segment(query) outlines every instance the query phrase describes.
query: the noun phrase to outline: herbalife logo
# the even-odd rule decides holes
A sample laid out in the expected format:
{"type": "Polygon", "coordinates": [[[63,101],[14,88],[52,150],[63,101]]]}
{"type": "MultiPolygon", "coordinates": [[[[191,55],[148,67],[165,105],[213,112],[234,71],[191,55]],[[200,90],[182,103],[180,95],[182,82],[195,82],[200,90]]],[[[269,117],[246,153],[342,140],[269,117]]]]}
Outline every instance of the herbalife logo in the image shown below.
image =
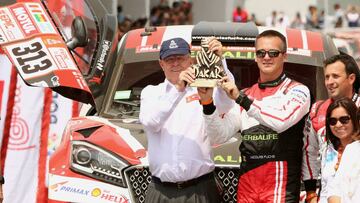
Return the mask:
{"type": "Polygon", "coordinates": [[[169,47],[171,49],[178,48],[178,46],[174,40],[171,40],[169,47]]]}

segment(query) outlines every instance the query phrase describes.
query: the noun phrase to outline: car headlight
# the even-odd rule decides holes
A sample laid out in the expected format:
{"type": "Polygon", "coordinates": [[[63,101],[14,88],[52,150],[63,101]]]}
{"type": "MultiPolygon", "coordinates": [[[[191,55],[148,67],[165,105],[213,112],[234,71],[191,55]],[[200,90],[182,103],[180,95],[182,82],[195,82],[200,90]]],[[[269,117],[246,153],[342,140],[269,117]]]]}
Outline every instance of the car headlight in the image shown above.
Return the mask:
{"type": "Polygon", "coordinates": [[[82,141],[71,141],[71,169],[77,172],[96,179],[109,183],[123,187],[126,187],[122,173],[122,169],[129,165],[128,163],[112,153],[95,145],[82,141]]]}

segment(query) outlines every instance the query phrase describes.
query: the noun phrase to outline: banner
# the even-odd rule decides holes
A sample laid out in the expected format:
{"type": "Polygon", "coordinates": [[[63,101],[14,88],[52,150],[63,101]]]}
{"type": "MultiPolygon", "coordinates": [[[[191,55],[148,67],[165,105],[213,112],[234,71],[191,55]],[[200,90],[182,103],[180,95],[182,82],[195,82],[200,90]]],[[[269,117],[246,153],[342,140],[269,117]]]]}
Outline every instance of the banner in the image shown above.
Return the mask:
{"type": "Polygon", "coordinates": [[[6,183],[3,187],[5,196],[4,198],[5,202],[15,202],[19,203],[24,202],[35,202],[37,192],[38,178],[38,165],[42,122],[42,118],[44,95],[44,88],[32,88],[27,86],[22,79],[18,78],[15,97],[14,106],[12,114],[10,133],[5,163],[4,175],[6,178],[6,183]]]}
{"type": "Polygon", "coordinates": [[[10,62],[6,56],[0,54],[0,67],[1,65],[0,72],[0,120],[0,137],[2,141],[4,126],[6,114],[6,110],[8,98],[8,91],[9,87],[10,79],[11,68],[12,66],[10,62]]]}

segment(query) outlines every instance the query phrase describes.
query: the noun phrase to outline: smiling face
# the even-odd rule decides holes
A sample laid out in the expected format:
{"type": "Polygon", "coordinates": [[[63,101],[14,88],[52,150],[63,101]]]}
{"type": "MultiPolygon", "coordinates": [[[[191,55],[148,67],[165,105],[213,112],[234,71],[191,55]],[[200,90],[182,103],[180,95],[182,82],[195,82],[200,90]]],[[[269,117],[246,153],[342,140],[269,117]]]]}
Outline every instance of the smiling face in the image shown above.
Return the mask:
{"type": "Polygon", "coordinates": [[[189,67],[193,63],[189,54],[185,54],[187,55],[172,55],[161,60],[159,60],[160,65],[164,72],[165,76],[172,84],[176,84],[178,80],[180,72],[183,71],[189,67]]]}
{"type": "Polygon", "coordinates": [[[283,71],[283,67],[284,61],[287,58],[287,54],[282,50],[284,45],[283,44],[280,38],[276,37],[269,36],[267,37],[262,37],[256,40],[256,51],[261,50],[267,51],[272,50],[277,50],[281,52],[277,57],[271,57],[270,58],[269,53],[266,53],[264,57],[262,57],[256,56],[255,61],[256,61],[259,68],[260,74],[260,82],[265,82],[274,80],[280,76],[283,71]]]}
{"type": "Polygon", "coordinates": [[[347,113],[346,109],[341,106],[339,106],[332,111],[331,114],[330,118],[335,120],[336,118],[336,123],[333,125],[330,124],[330,129],[335,136],[340,139],[340,142],[344,144],[344,143],[348,144],[347,143],[351,142],[352,138],[351,137],[353,134],[354,130],[352,121],[349,116],[348,111],[347,113]],[[343,119],[347,117],[350,119],[343,119]]]}
{"type": "Polygon", "coordinates": [[[342,97],[346,97],[351,98],[353,93],[353,84],[355,81],[355,74],[351,74],[349,75],[346,73],[345,66],[341,61],[337,61],[334,63],[330,64],[326,66],[324,70],[325,78],[325,85],[328,91],[329,96],[333,99],[337,99],[342,97]]]}

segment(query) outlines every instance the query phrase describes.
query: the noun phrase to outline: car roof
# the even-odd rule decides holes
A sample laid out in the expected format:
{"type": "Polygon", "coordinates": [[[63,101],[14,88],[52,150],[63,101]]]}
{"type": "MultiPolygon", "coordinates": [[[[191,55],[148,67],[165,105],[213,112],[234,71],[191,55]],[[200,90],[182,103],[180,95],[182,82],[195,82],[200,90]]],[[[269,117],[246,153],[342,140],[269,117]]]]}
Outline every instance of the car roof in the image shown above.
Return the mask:
{"type": "Polygon", "coordinates": [[[224,50],[223,50],[225,58],[239,59],[244,60],[253,60],[255,56],[254,42],[257,34],[270,29],[277,30],[286,37],[288,46],[288,63],[294,63],[322,67],[323,60],[333,55],[338,54],[338,51],[335,46],[330,37],[324,34],[317,32],[286,28],[277,28],[256,26],[252,23],[235,23],[213,22],[201,22],[195,25],[170,26],[158,27],[152,30],[147,28],[134,30],[130,31],[125,37],[123,46],[124,56],[124,63],[128,63],[155,60],[159,58],[160,45],[164,41],[174,37],[183,37],[188,43],[192,45],[192,50],[196,52],[199,48],[194,35],[202,37],[207,36],[216,36],[223,44],[224,50]]]}

